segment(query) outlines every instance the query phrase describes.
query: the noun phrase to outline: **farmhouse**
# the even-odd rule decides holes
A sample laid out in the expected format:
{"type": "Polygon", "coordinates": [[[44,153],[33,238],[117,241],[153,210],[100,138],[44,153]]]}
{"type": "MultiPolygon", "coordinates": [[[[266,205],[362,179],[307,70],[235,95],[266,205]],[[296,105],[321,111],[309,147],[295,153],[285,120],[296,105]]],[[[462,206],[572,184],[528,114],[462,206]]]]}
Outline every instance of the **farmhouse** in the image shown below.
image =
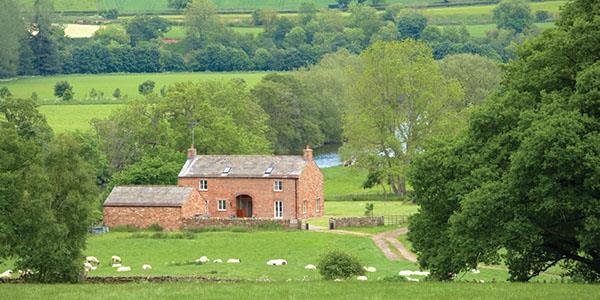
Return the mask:
{"type": "Polygon", "coordinates": [[[155,223],[169,229],[179,228],[188,218],[243,219],[266,219],[299,220],[323,215],[324,210],[323,193],[323,175],[313,159],[312,149],[307,146],[302,155],[198,155],[193,145],[188,151],[188,157],[178,176],[178,186],[137,186],[115,187],[104,204],[104,223],[108,226],[131,224],[140,227],[146,227],[155,223]]]}

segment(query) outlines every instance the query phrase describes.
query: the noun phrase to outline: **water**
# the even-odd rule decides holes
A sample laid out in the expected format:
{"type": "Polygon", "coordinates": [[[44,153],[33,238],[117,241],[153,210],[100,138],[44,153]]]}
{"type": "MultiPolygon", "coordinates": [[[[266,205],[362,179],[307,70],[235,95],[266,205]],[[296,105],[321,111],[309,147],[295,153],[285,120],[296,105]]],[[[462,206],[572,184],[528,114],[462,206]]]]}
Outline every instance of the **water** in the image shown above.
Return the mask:
{"type": "Polygon", "coordinates": [[[341,159],[338,153],[338,148],[341,146],[337,144],[333,144],[331,145],[327,145],[314,149],[314,159],[317,164],[320,168],[324,168],[329,167],[342,165],[341,159]]]}

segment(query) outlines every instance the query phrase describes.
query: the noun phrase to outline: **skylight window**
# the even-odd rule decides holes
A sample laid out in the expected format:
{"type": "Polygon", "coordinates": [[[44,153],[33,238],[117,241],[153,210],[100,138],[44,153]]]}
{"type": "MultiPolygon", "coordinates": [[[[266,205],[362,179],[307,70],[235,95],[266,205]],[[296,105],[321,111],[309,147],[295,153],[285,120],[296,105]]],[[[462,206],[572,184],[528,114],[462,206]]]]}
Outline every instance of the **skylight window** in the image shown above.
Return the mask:
{"type": "Polygon", "coordinates": [[[222,172],[221,176],[227,176],[229,173],[231,169],[231,167],[226,167],[222,172]]]}
{"type": "Polygon", "coordinates": [[[271,174],[273,170],[272,166],[271,168],[270,166],[269,169],[268,167],[264,173],[265,177],[266,176],[272,175],[271,174]]]}

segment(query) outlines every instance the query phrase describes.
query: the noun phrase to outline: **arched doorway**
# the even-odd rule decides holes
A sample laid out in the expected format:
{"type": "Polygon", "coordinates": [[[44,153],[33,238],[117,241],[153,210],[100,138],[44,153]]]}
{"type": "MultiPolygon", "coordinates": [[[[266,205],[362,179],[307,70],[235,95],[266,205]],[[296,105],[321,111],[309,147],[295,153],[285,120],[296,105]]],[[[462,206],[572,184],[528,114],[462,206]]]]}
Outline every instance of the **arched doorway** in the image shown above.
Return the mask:
{"type": "Polygon", "coordinates": [[[250,196],[246,195],[240,195],[236,197],[236,216],[240,218],[248,217],[252,217],[253,216],[252,207],[252,199],[250,196]]]}

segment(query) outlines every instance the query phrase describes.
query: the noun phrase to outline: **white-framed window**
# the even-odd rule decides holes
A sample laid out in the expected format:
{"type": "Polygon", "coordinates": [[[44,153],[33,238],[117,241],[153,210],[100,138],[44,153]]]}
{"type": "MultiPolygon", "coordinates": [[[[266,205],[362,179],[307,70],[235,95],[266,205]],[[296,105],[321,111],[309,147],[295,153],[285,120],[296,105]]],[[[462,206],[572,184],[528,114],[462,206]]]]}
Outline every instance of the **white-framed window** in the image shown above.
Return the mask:
{"type": "Polygon", "coordinates": [[[274,191],[282,191],[283,189],[283,181],[279,180],[275,180],[274,183],[274,191]]]}
{"type": "Polygon", "coordinates": [[[318,212],[320,211],[320,198],[317,198],[315,202],[315,211],[318,212]]]}
{"type": "Polygon", "coordinates": [[[283,202],[278,200],[274,202],[274,217],[277,219],[281,219],[283,216],[283,202]]]}
{"type": "Polygon", "coordinates": [[[302,210],[305,215],[307,212],[307,200],[304,200],[302,206],[302,210]]]}
{"type": "Polygon", "coordinates": [[[208,189],[208,181],[205,179],[201,179],[199,183],[199,190],[202,191],[207,191],[208,189]]]}
{"type": "Polygon", "coordinates": [[[218,211],[225,211],[227,210],[226,205],[226,200],[218,200],[218,211]]]}

